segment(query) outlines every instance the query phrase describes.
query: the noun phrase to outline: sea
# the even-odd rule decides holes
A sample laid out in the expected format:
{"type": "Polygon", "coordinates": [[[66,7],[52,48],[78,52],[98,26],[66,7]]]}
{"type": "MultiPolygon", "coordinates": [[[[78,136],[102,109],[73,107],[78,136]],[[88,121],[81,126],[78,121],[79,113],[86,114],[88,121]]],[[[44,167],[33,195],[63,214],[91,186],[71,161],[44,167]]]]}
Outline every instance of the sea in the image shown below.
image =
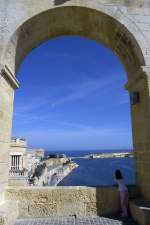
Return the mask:
{"type": "MultiPolygon", "coordinates": [[[[118,169],[122,171],[125,181],[126,184],[131,185],[135,184],[135,162],[134,158],[115,158],[99,159],[77,158],[71,159],[78,164],[78,167],[76,168],[57,185],[60,186],[86,186],[95,187],[102,186],[110,186],[114,185],[114,173],[116,169],[118,169]]],[[[83,150],[85,151],[46,151],[44,156],[48,156],[50,154],[64,154],[69,157],[80,157],[91,154],[105,153],[122,152],[130,152],[127,150],[99,150],[93,151],[87,150],[89,151],[83,150]]]]}

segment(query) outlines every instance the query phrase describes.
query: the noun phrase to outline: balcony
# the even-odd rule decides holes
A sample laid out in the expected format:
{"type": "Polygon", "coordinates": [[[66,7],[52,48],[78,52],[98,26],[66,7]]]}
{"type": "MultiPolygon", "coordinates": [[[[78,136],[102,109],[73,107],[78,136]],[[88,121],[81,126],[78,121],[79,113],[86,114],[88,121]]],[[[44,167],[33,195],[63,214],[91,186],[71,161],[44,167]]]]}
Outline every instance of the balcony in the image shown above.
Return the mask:
{"type": "Polygon", "coordinates": [[[28,182],[28,180],[27,171],[25,170],[18,170],[12,169],[9,171],[8,184],[10,186],[27,186],[28,182]]]}
{"type": "Polygon", "coordinates": [[[27,176],[27,172],[24,170],[19,170],[11,169],[9,172],[9,177],[23,177],[27,176]]]}

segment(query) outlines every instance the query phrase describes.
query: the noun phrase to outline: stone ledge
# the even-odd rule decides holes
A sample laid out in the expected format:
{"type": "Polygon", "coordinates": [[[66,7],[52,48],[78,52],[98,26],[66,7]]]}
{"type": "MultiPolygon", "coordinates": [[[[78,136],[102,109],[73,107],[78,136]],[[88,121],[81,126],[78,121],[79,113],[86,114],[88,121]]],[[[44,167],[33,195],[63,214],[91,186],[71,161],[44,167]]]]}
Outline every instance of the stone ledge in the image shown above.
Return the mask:
{"type": "Polygon", "coordinates": [[[130,201],[130,211],[133,218],[137,223],[138,221],[138,224],[143,225],[149,225],[150,223],[150,202],[147,202],[142,199],[135,199],[130,201]]]}
{"type": "Polygon", "coordinates": [[[16,201],[6,201],[0,204],[0,225],[10,225],[14,224],[15,221],[18,216],[18,205],[16,201]]]}
{"type": "Polygon", "coordinates": [[[5,64],[5,66],[1,65],[0,66],[0,72],[1,74],[7,81],[12,87],[14,89],[20,88],[19,87],[19,83],[17,79],[16,78],[9,69],[5,64]]]}
{"type": "MultiPolygon", "coordinates": [[[[5,192],[5,199],[14,201],[18,202],[18,206],[19,210],[18,218],[35,218],[39,217],[43,218],[51,216],[67,216],[76,215],[77,217],[82,216],[82,217],[91,216],[107,216],[114,215],[118,213],[120,209],[119,195],[116,187],[87,187],[72,186],[68,187],[8,187],[5,192]]],[[[133,198],[137,197],[137,191],[135,186],[129,187],[130,197],[133,198]]]]}
{"type": "Polygon", "coordinates": [[[125,87],[125,89],[130,91],[131,90],[137,89],[136,88],[137,86],[144,81],[149,77],[150,77],[150,67],[148,66],[141,66],[141,67],[136,73],[136,75],[134,79],[127,82],[124,87],[125,87]]]}

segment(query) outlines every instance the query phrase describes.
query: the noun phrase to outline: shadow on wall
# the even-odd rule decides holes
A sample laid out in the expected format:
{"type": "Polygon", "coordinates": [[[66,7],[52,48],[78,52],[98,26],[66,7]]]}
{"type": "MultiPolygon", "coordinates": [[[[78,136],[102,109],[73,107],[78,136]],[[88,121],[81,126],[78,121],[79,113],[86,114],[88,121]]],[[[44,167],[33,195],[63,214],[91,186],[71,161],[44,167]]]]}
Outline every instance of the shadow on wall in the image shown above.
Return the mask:
{"type": "Polygon", "coordinates": [[[66,2],[70,0],[54,0],[54,5],[60,5],[65,3],[66,2]]]}
{"type": "Polygon", "coordinates": [[[117,214],[120,210],[120,204],[118,192],[116,188],[112,187],[99,187],[101,188],[96,188],[96,204],[97,214],[100,216],[109,216],[117,214]]]}
{"type": "MultiPolygon", "coordinates": [[[[118,187],[102,187],[98,188],[97,186],[96,191],[96,203],[97,215],[102,216],[109,217],[114,215],[118,215],[121,209],[120,206],[119,194],[117,188],[118,187]]],[[[135,185],[129,185],[128,188],[129,193],[129,197],[130,199],[134,199],[138,196],[140,196],[140,193],[138,189],[135,185]]]]}

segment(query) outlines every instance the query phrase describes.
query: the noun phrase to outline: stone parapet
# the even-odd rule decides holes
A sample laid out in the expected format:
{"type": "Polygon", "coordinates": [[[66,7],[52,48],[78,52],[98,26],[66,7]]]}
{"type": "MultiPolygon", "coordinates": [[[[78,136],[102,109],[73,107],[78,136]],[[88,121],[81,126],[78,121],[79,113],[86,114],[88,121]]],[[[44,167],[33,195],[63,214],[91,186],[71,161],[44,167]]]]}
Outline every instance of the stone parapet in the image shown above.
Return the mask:
{"type": "Polygon", "coordinates": [[[137,199],[130,201],[130,208],[131,214],[133,218],[138,224],[143,225],[149,225],[150,223],[150,203],[147,202],[142,199],[137,199]]]}
{"type": "MultiPolygon", "coordinates": [[[[8,187],[5,193],[5,198],[8,200],[13,200],[18,202],[18,207],[19,211],[18,218],[37,218],[53,216],[75,216],[79,217],[94,216],[98,215],[103,216],[108,216],[118,213],[120,208],[119,197],[118,192],[116,187],[101,187],[97,188],[89,187],[40,187],[8,187]]],[[[130,187],[130,196],[134,198],[137,193],[136,187],[130,187]]]]}
{"type": "Polygon", "coordinates": [[[13,177],[12,175],[11,177],[9,177],[8,181],[8,185],[11,186],[27,186],[28,184],[28,178],[24,176],[20,177],[18,176],[14,177],[16,176],[13,177]]]}
{"type": "MultiPolygon", "coordinates": [[[[146,179],[149,180],[150,162],[150,101],[150,38],[150,0],[65,0],[32,0],[32,8],[31,1],[23,0],[6,0],[1,0],[0,3],[0,201],[2,201],[5,187],[8,182],[8,156],[10,144],[13,106],[14,90],[20,86],[16,78],[17,72],[24,58],[31,50],[47,40],[63,35],[79,35],[96,41],[112,49],[112,51],[118,55],[126,70],[128,78],[128,90],[131,92],[138,92],[140,99],[137,104],[131,104],[133,143],[135,151],[137,184],[140,188],[144,198],[150,201],[150,187],[146,179]],[[146,169],[147,171],[146,177],[143,175],[146,169]],[[143,155],[141,160],[139,153],[143,155]],[[143,71],[140,70],[144,67],[143,71]]],[[[86,212],[88,203],[82,202],[86,212]]],[[[95,210],[94,200],[93,205],[88,206],[95,210]]],[[[23,201],[26,206],[26,202],[23,201]]]]}

